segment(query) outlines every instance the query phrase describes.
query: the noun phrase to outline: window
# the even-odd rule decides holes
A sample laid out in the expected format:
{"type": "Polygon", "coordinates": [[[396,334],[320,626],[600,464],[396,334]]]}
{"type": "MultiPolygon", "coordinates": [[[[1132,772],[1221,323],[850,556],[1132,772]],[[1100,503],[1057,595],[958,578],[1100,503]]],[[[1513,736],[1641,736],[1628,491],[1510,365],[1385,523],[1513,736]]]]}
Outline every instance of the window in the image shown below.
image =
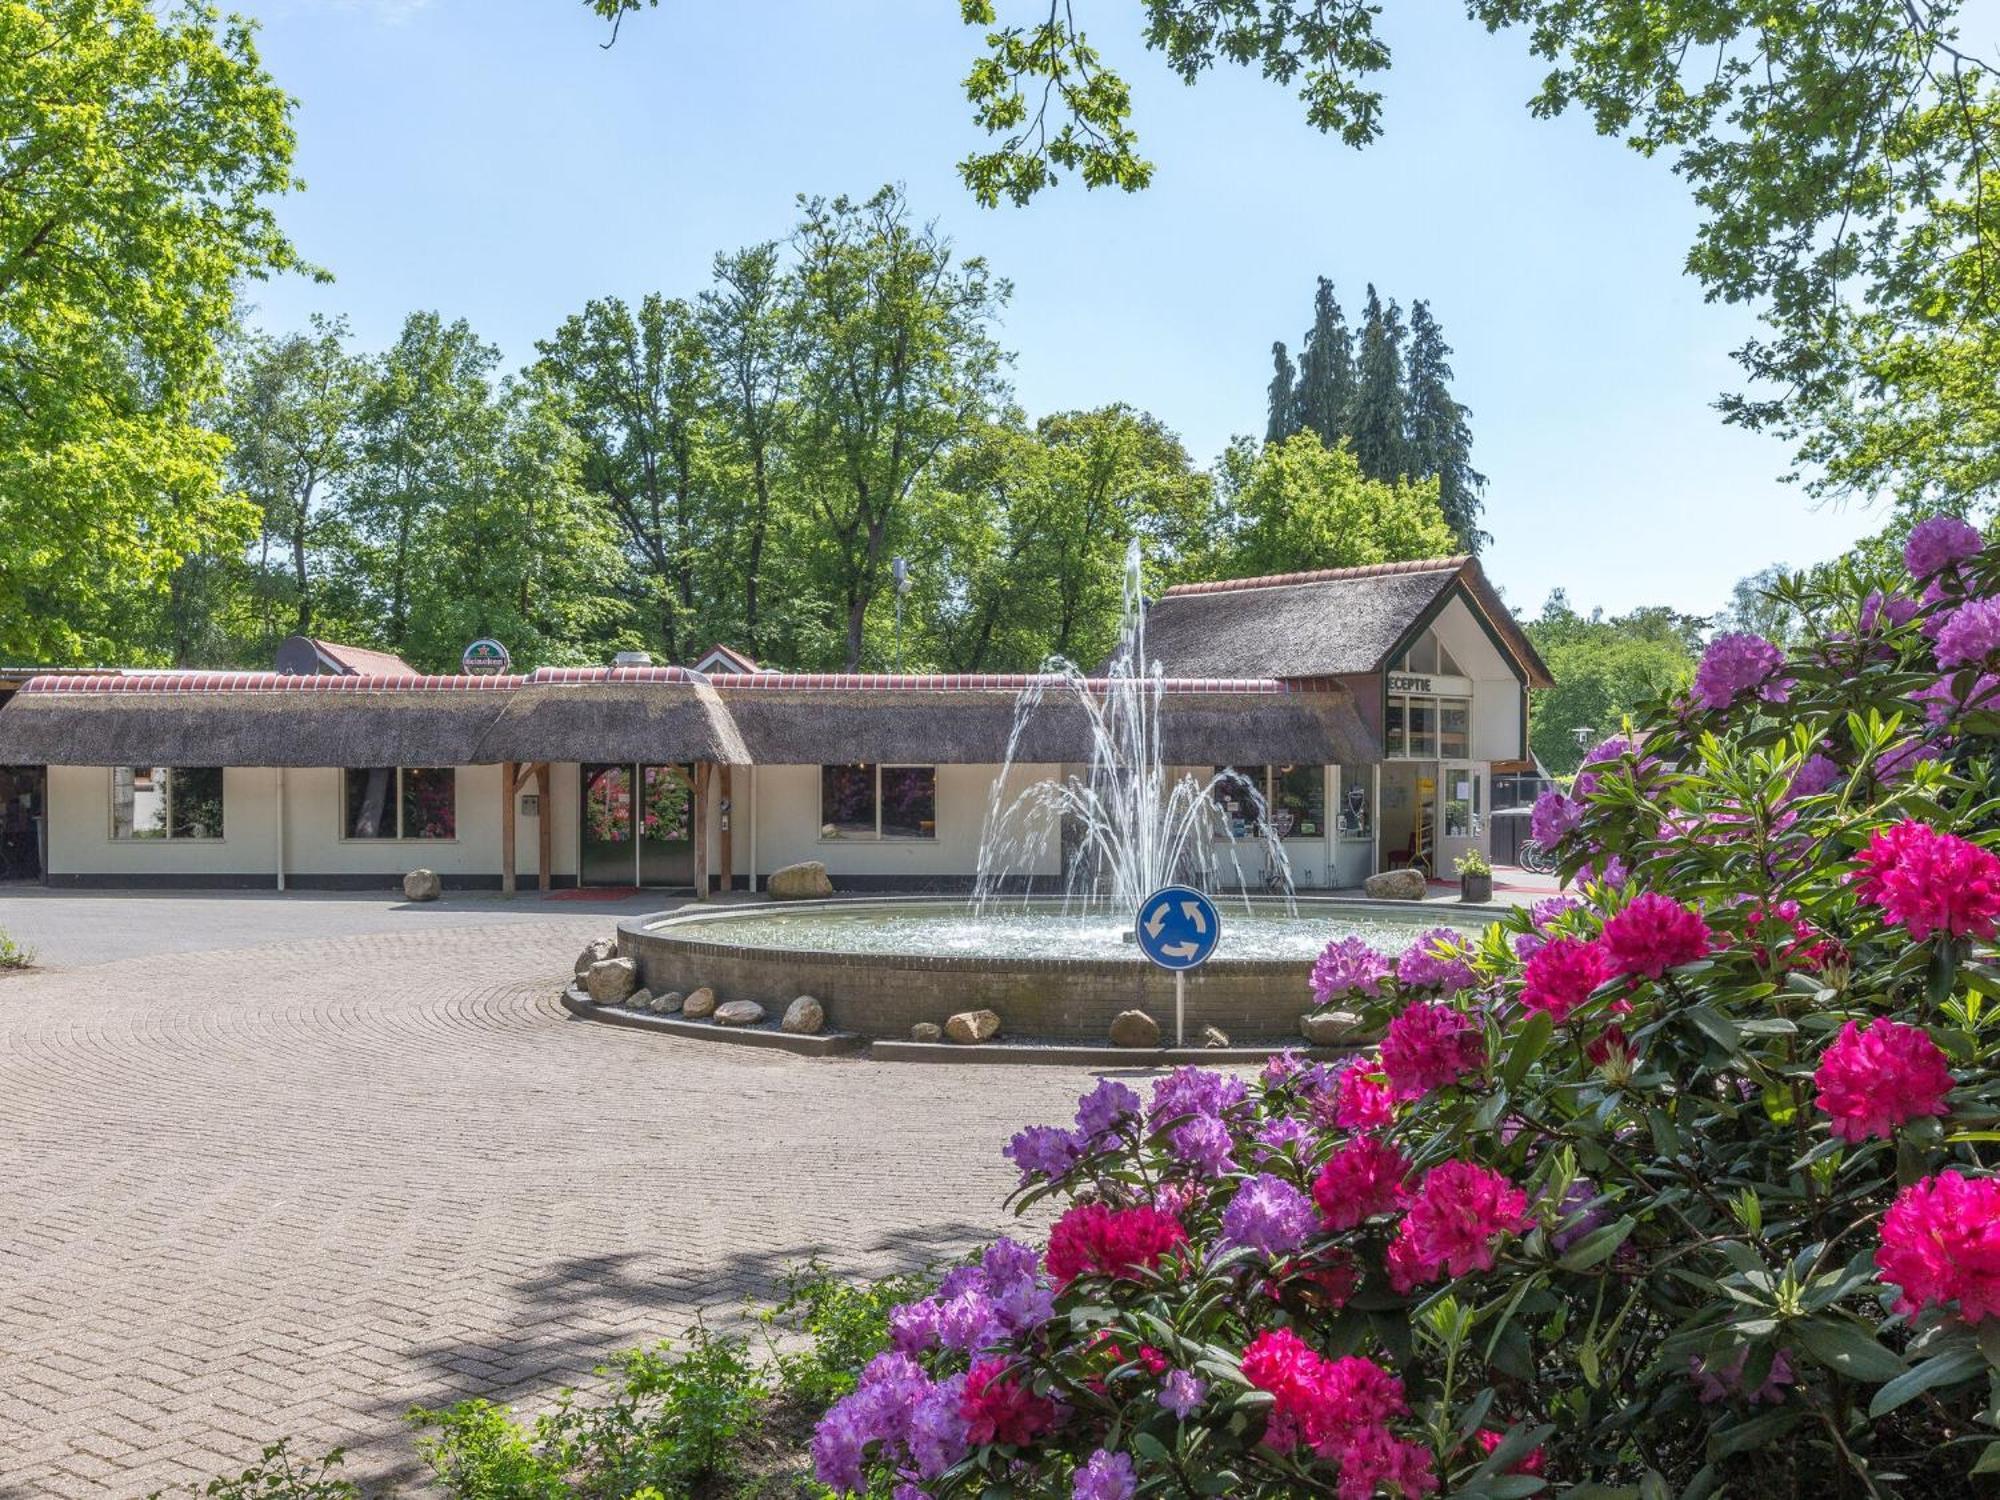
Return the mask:
{"type": "Polygon", "coordinates": [[[1262,833],[1262,813],[1268,802],[1268,768],[1263,766],[1228,767],[1214,767],[1212,798],[1226,821],[1229,834],[1232,838],[1259,837],[1262,833]]]}
{"type": "Polygon", "coordinates": [[[1438,700],[1414,697],[1406,700],[1408,732],[1408,754],[1414,758],[1431,758],[1438,754],[1438,700]]]}
{"type": "Polygon", "coordinates": [[[1325,835],[1325,768],[1318,765],[1280,766],[1273,772],[1272,823],[1280,838],[1319,838],[1325,835]]]}
{"type": "Polygon", "coordinates": [[[451,768],[367,768],[345,770],[343,836],[347,840],[449,840],[455,838],[455,770],[451,768]]]}
{"type": "Polygon", "coordinates": [[[1342,840],[1370,841],[1373,837],[1372,768],[1365,765],[1341,765],[1339,769],[1340,800],[1337,810],[1337,833],[1342,840]]]}
{"type": "Polygon", "coordinates": [[[1439,750],[1442,757],[1448,759],[1465,759],[1470,757],[1470,701],[1463,699],[1444,699],[1439,701],[1439,750]]]}
{"type": "Polygon", "coordinates": [[[112,771],[112,838],[120,840],[221,840],[224,830],[223,769],[218,768],[115,767],[112,771]]]}
{"type": "Polygon", "coordinates": [[[1407,651],[1395,670],[1404,672],[1456,676],[1465,675],[1433,630],[1427,630],[1407,651]]]}
{"type": "Polygon", "coordinates": [[[1481,831],[1482,817],[1481,794],[1481,779],[1475,772],[1457,767],[1447,772],[1447,793],[1444,803],[1444,834],[1448,837],[1476,837],[1481,831]]]}
{"type": "Polygon", "coordinates": [[[1391,758],[1405,757],[1408,753],[1406,723],[1407,698],[1391,696],[1388,700],[1386,708],[1385,737],[1386,755],[1391,758]]]}
{"type": "Polygon", "coordinates": [[[934,839],[936,835],[936,770],[930,766],[882,766],[871,763],[821,766],[822,839],[934,839]]]}
{"type": "Polygon", "coordinates": [[[1385,751],[1387,758],[1470,758],[1470,699],[1391,695],[1386,706],[1385,729],[1385,751]]]}

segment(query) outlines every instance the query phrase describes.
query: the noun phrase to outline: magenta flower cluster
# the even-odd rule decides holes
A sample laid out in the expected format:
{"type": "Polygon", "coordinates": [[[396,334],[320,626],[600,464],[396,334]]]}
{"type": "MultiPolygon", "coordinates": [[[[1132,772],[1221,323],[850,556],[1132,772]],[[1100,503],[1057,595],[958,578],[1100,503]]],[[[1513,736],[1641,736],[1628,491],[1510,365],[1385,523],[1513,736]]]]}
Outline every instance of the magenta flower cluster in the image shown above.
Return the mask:
{"type": "Polygon", "coordinates": [[[1372,997],[1378,996],[1393,970],[1389,958],[1372,947],[1362,938],[1356,936],[1330,942],[1315,962],[1310,981],[1313,996],[1322,1005],[1350,995],[1372,997]]]}

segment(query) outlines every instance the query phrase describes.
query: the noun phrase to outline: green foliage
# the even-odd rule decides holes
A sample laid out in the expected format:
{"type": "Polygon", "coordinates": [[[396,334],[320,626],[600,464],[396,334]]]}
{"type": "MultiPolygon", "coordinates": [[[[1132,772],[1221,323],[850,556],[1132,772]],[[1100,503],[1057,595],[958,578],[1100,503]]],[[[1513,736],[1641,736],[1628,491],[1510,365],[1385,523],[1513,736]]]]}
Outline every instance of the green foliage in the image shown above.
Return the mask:
{"type": "Polygon", "coordinates": [[[204,1484],[190,1484],[178,1491],[153,1491],[147,1500],[166,1500],[174,1494],[218,1500],[364,1500],[361,1488],[335,1473],[343,1465],[343,1450],[337,1448],[317,1460],[296,1460],[289,1454],[288,1443],[281,1441],[263,1448],[259,1461],[233,1476],[216,1478],[204,1484]]]}
{"type": "Polygon", "coordinates": [[[606,1371],[614,1378],[605,1397],[591,1400],[566,1392],[554,1410],[523,1424],[505,1409],[476,1399],[442,1410],[415,1409],[410,1420],[436,1433],[419,1442],[420,1453],[450,1500],[633,1500],[650,1489],[662,1500],[691,1496],[737,1473],[740,1444],[756,1425],[769,1392],[763,1375],[742,1338],[713,1335],[698,1325],[678,1352],[669,1344],[628,1352],[606,1371]]]}
{"type": "Polygon", "coordinates": [[[0,932],[0,970],[24,969],[30,966],[33,960],[33,953],[4,932],[0,932]]]}
{"type": "Polygon", "coordinates": [[[1570,606],[1565,593],[1558,589],[1545,605],[1539,619],[1526,623],[1525,630],[1550,668],[1555,686],[1533,693],[1530,715],[1531,746],[1551,773],[1566,774],[1576,768],[1585,749],[1614,733],[1641,707],[1682,685],[1690,678],[1707,622],[1654,606],[1611,619],[1579,616],[1570,606]]]}
{"type": "Polygon", "coordinates": [[[1453,552],[1455,538],[1439,507],[1436,480],[1384,482],[1366,477],[1354,453],[1345,445],[1328,450],[1312,432],[1302,432],[1281,443],[1257,447],[1241,441],[1226,454],[1221,465],[1226,506],[1224,528],[1211,553],[1196,565],[1209,576],[1227,577],[1438,556],[1453,552]]]}
{"type": "Polygon", "coordinates": [[[0,0],[0,139],[8,143],[0,190],[0,505],[0,657],[53,661],[129,657],[183,557],[235,547],[255,528],[254,512],[219,486],[223,441],[197,424],[197,406],[217,384],[217,341],[230,326],[239,283],[298,265],[268,203],[293,187],[291,101],[271,84],[256,55],[250,25],[191,2],[155,6],[142,0],[0,0]]]}
{"type": "Polygon", "coordinates": [[[917,1299],[930,1289],[930,1280],[919,1276],[898,1276],[861,1284],[840,1281],[828,1274],[822,1262],[814,1261],[787,1271],[781,1279],[782,1300],[762,1315],[765,1325],[805,1338],[802,1348],[774,1344],[773,1363],[780,1389],[786,1397],[818,1412],[854,1388],[857,1371],[889,1346],[888,1312],[896,1305],[917,1299]]]}

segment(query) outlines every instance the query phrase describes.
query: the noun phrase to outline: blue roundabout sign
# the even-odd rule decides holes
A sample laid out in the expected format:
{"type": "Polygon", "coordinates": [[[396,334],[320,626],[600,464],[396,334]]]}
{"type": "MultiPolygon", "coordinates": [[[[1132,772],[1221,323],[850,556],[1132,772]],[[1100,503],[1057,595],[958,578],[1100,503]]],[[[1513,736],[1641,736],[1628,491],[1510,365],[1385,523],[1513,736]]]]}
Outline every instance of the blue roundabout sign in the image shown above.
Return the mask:
{"type": "Polygon", "coordinates": [[[1216,905],[1207,895],[1188,886],[1174,885],[1157,889],[1140,903],[1135,926],[1137,945],[1147,959],[1158,967],[1178,973],[1194,969],[1210,959],[1221,937],[1221,919],[1216,905]]]}

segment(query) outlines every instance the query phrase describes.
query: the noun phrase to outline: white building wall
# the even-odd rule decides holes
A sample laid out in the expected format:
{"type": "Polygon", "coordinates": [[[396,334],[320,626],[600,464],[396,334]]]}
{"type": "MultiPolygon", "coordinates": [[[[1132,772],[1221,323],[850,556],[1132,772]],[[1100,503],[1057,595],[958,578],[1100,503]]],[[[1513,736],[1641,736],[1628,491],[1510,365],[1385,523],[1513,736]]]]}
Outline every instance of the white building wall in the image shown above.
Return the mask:
{"type": "MultiPolygon", "coordinates": [[[[755,819],[756,869],[760,878],[785,865],[808,860],[823,861],[831,876],[896,877],[968,876],[975,872],[992,787],[1001,767],[988,764],[937,766],[937,837],[932,840],[821,839],[820,767],[759,765],[755,773],[755,797],[747,814],[755,819]]],[[[1057,776],[1062,768],[1052,765],[1013,766],[1004,787],[1002,806],[1035,782],[1057,776]]],[[[741,787],[748,774],[738,768],[733,827],[738,869],[748,871],[750,831],[745,823],[745,800],[741,787]]],[[[1041,878],[1061,874],[1061,852],[1052,817],[1033,825],[1048,831],[1045,850],[1030,872],[1041,878]]]]}
{"type": "Polygon", "coordinates": [[[1478,761],[1512,760],[1525,753],[1521,743],[1521,685],[1513,670],[1462,598],[1453,598],[1433,624],[1445,648],[1473,681],[1473,706],[1471,732],[1471,759],[1478,761]]]}

